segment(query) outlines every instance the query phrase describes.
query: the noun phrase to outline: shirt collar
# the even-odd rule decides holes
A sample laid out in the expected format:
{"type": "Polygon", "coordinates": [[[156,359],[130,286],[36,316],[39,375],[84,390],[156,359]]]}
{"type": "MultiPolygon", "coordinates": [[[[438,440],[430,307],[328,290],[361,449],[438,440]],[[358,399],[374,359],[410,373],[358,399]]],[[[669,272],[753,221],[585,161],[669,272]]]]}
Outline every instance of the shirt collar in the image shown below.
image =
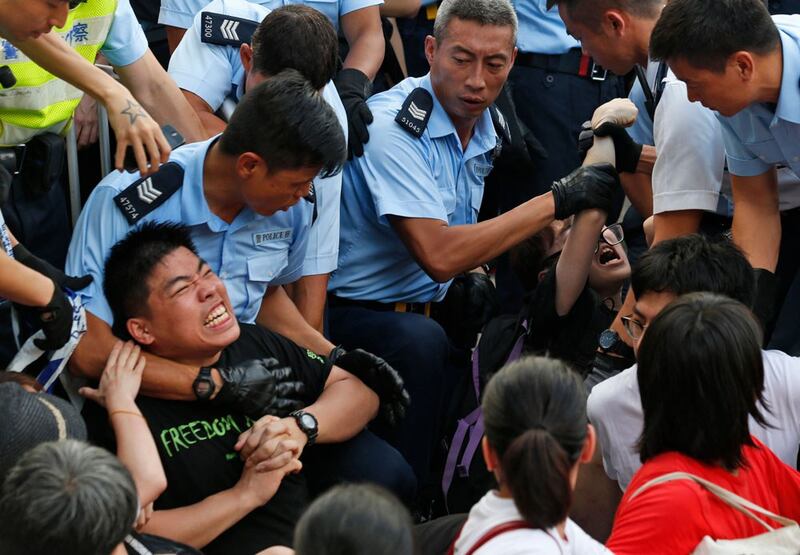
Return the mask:
{"type": "MultiPolygon", "coordinates": [[[[431,93],[433,100],[433,109],[427,127],[430,138],[439,138],[452,134],[457,136],[456,130],[449,116],[439,101],[432,87],[430,79],[430,72],[420,81],[420,86],[431,93]]],[[[473,135],[468,145],[468,151],[476,148],[483,152],[494,149],[497,143],[497,138],[488,108],[481,115],[476,123],[473,135]]]]}
{"type": "Polygon", "coordinates": [[[800,47],[793,37],[779,28],[782,52],[782,61],[783,67],[780,94],[775,112],[775,117],[793,123],[800,123],[800,47]]]}
{"type": "Polygon", "coordinates": [[[184,165],[184,183],[181,189],[181,222],[190,226],[209,222],[215,216],[211,212],[204,194],[203,175],[204,162],[209,149],[221,135],[217,135],[194,146],[197,154],[188,156],[184,165]]]}

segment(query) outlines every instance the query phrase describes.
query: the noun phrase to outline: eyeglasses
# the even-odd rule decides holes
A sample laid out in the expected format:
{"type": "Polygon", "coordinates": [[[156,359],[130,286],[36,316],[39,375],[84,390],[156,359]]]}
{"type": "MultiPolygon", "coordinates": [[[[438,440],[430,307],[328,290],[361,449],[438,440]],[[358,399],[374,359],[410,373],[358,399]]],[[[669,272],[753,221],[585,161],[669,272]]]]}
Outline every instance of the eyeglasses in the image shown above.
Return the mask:
{"type": "Polygon", "coordinates": [[[614,246],[621,243],[624,239],[624,232],[621,224],[617,223],[606,227],[602,230],[596,247],[594,252],[597,253],[601,242],[610,246],[614,246]]]}
{"type": "Polygon", "coordinates": [[[636,340],[640,339],[648,325],[644,324],[637,320],[632,316],[625,316],[621,318],[623,326],[628,334],[632,339],[636,340]]]}

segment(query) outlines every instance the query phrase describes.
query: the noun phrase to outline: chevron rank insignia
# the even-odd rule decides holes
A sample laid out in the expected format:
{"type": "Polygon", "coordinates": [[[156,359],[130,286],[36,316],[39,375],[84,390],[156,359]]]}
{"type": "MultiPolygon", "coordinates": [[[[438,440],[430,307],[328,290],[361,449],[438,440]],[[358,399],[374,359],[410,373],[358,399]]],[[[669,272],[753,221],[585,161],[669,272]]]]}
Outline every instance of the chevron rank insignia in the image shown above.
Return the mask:
{"type": "Polygon", "coordinates": [[[259,23],[249,20],[212,12],[202,12],[201,17],[201,41],[208,44],[225,45],[237,47],[244,43],[250,44],[253,35],[259,23]]]}
{"type": "Polygon", "coordinates": [[[396,117],[395,120],[401,127],[412,135],[419,139],[425,131],[428,122],[433,108],[433,99],[431,93],[425,89],[420,87],[413,90],[406,99],[396,117]]]}
{"type": "Polygon", "coordinates": [[[130,225],[134,225],[142,218],[160,206],[178,190],[183,185],[184,169],[173,161],[161,166],[156,173],[148,177],[137,180],[114,197],[114,202],[125,217],[130,225]]]}

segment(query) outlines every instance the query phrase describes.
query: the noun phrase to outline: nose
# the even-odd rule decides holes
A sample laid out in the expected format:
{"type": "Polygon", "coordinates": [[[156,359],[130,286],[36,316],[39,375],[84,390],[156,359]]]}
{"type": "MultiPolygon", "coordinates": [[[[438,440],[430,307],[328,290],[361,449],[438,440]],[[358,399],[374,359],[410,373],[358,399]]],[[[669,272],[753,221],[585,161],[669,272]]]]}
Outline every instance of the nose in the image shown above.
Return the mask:
{"type": "Polygon", "coordinates": [[[219,280],[215,277],[213,278],[200,278],[197,289],[198,296],[200,301],[205,301],[215,295],[216,291],[216,286],[219,280]]]}
{"type": "Polygon", "coordinates": [[[52,27],[60,28],[64,26],[66,22],[69,12],[69,7],[68,2],[58,2],[58,7],[53,9],[51,16],[48,20],[48,24],[52,27]]]}
{"type": "Polygon", "coordinates": [[[467,78],[466,85],[470,90],[481,90],[486,87],[485,82],[484,73],[486,69],[482,63],[472,64],[472,69],[469,73],[467,78]]]}

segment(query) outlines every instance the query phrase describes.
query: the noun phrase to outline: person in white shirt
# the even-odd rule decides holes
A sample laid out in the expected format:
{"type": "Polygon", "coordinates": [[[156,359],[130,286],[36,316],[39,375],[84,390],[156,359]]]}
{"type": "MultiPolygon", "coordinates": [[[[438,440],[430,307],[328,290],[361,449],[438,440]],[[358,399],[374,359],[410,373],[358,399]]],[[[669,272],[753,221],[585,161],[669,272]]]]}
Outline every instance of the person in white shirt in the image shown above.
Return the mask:
{"type": "Polygon", "coordinates": [[[609,554],[605,547],[587,535],[580,527],[567,517],[580,465],[591,460],[595,447],[595,432],[586,415],[586,394],[580,377],[559,360],[528,356],[502,369],[489,381],[482,403],[485,431],[481,449],[488,469],[494,473],[500,489],[490,491],[473,508],[454,545],[454,555],[518,555],[609,554]]]}

